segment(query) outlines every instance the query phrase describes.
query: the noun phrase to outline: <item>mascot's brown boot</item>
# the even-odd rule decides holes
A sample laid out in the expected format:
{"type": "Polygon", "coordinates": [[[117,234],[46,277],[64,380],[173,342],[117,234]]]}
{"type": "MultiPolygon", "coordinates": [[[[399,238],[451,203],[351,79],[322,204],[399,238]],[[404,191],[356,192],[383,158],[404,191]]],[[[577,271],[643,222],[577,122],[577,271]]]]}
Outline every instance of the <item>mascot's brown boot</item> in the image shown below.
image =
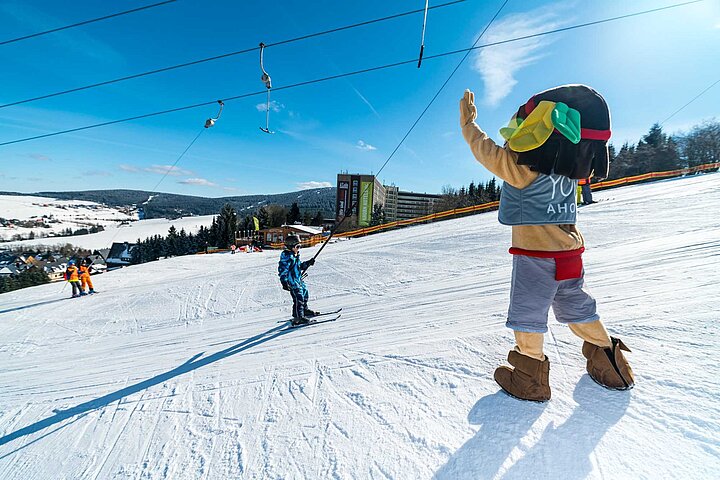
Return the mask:
{"type": "Polygon", "coordinates": [[[578,336],[584,340],[582,351],[587,360],[587,370],[592,379],[601,385],[610,389],[625,390],[634,387],[634,377],[631,369],[621,350],[631,352],[621,340],[610,336],[600,320],[588,323],[569,324],[570,329],[578,336]]]}
{"type": "Polygon", "coordinates": [[[511,350],[508,355],[508,361],[515,369],[503,366],[496,369],[494,375],[495,380],[506,393],[519,399],[541,402],[549,400],[551,396],[549,384],[549,361],[546,356],[542,354],[543,335],[538,333],[531,333],[515,332],[517,346],[515,350],[511,350]],[[533,357],[543,358],[541,360],[533,357]]]}
{"type": "Polygon", "coordinates": [[[585,341],[582,348],[582,352],[587,360],[587,370],[592,379],[601,385],[609,389],[622,390],[626,390],[634,387],[634,378],[632,370],[622,352],[623,350],[629,352],[631,351],[619,338],[611,337],[612,346],[603,348],[585,341]]]}

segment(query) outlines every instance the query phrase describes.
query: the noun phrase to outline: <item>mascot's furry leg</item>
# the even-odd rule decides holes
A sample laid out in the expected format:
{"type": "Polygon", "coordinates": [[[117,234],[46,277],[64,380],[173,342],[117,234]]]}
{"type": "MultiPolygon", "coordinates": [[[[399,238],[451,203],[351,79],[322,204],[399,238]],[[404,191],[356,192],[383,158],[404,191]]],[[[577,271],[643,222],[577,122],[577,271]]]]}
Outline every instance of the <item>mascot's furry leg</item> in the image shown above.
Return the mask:
{"type": "Polygon", "coordinates": [[[630,352],[629,348],[618,338],[610,337],[603,324],[599,320],[588,323],[569,324],[570,329],[579,337],[584,340],[582,351],[587,360],[587,370],[592,379],[606,388],[618,390],[626,390],[634,387],[634,375],[622,351],[630,352]]]}
{"type": "Polygon", "coordinates": [[[503,390],[512,396],[520,399],[541,402],[549,400],[551,395],[549,384],[549,361],[543,353],[543,334],[514,331],[517,346],[508,353],[508,361],[514,368],[502,366],[495,370],[494,377],[503,390]]]}

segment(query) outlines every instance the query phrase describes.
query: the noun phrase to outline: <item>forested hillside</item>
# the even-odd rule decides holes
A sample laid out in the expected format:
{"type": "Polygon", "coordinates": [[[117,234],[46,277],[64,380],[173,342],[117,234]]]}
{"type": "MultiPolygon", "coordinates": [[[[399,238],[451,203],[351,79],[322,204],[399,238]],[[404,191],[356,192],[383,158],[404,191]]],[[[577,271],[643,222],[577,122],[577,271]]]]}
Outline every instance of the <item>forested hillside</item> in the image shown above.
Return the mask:
{"type": "MultiPolygon", "coordinates": [[[[86,200],[118,207],[133,205],[142,206],[145,213],[145,218],[157,218],[215,214],[228,202],[242,216],[255,212],[262,205],[278,205],[290,208],[295,202],[302,211],[316,212],[321,211],[325,216],[334,217],[335,187],[329,187],[270,195],[257,195],[211,198],[123,189],[58,192],[12,193],[14,195],[35,195],[60,199],[86,200]]],[[[0,192],[0,194],[9,194],[12,192],[0,192]]]]}

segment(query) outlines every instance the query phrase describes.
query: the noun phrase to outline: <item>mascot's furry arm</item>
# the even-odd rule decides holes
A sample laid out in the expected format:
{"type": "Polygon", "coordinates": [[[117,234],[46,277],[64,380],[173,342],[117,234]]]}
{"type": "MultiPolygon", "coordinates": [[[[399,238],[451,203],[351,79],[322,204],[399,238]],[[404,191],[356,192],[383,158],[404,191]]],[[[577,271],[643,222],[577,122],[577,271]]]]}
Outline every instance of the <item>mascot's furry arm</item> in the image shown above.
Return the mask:
{"type": "Polygon", "coordinates": [[[463,135],[476,159],[492,173],[504,181],[517,188],[522,189],[534,181],[539,173],[531,171],[527,166],[517,165],[517,154],[511,150],[500,147],[475,123],[477,111],[474,101],[474,94],[470,90],[466,90],[460,102],[460,121],[463,135]]]}

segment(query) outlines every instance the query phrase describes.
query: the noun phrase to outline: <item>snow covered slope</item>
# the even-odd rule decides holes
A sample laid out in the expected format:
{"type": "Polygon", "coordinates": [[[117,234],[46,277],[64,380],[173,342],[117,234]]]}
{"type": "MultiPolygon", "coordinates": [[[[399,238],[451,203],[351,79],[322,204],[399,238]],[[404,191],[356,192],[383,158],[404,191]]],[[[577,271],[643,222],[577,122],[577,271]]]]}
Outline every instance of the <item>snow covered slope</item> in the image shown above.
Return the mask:
{"type": "Polygon", "coordinates": [[[522,402],[501,394],[491,375],[513,345],[505,325],[511,257],[507,253],[510,231],[489,214],[420,226],[334,244],[325,249],[307,278],[313,309],[345,308],[338,322],[287,331],[290,298],[277,284],[277,253],[190,256],[156,262],[99,275],[94,286],[103,293],[71,301],[61,284],[46,285],[0,295],[0,479],[202,478],[395,479],[717,478],[720,467],[720,314],[717,307],[720,264],[720,173],[597,192],[600,203],[580,208],[579,221],[587,240],[586,277],[607,327],[634,351],[627,355],[636,373],[637,386],[629,392],[608,391],[593,383],[585,373],[580,340],[553,319],[546,343],[553,399],[545,404],[522,402]]]}

